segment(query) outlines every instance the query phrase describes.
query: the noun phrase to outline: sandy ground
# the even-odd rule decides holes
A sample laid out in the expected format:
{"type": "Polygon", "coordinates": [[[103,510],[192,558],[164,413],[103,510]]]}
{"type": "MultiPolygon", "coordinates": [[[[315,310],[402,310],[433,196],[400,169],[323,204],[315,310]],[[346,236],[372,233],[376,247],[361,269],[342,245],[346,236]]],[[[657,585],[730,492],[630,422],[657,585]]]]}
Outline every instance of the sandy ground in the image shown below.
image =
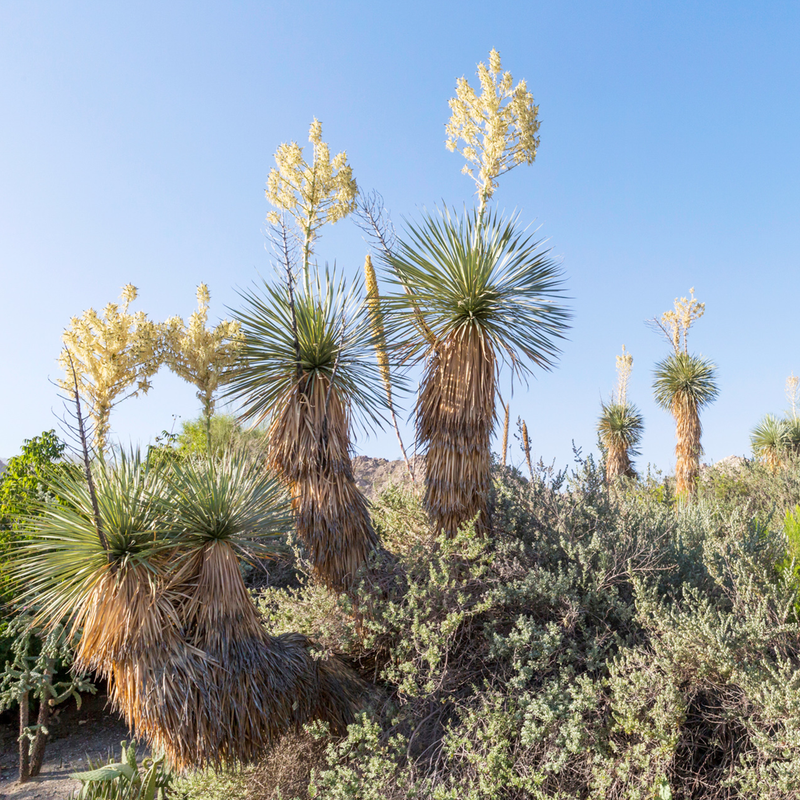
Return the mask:
{"type": "Polygon", "coordinates": [[[65,702],[50,728],[50,739],[46,747],[43,767],[40,775],[21,785],[17,782],[18,772],[17,726],[11,715],[3,715],[0,727],[0,800],[68,800],[72,791],[80,788],[80,782],[69,778],[70,773],[87,769],[87,760],[106,760],[111,754],[116,761],[120,755],[120,741],[129,739],[127,728],[117,715],[111,713],[106,707],[106,695],[99,692],[97,696],[85,695],[80,711],[72,700],[65,702]]]}

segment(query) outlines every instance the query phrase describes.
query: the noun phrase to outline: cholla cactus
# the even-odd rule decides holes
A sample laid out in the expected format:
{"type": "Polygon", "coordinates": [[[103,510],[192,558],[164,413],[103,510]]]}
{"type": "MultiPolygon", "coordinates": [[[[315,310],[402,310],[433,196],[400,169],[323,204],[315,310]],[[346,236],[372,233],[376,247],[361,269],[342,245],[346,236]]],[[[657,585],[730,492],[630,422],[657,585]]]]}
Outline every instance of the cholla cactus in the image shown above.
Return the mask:
{"type": "Polygon", "coordinates": [[[137,288],[129,284],[123,287],[121,296],[122,304],[109,303],[101,315],[91,308],[78,317],[73,317],[63,335],[64,348],[58,362],[68,375],[58,383],[72,394],[74,390],[72,371],[74,365],[79,393],[89,405],[94,427],[94,446],[100,450],[105,449],[109,428],[109,419],[111,408],[127,396],[133,396],[149,391],[150,379],[161,365],[161,327],[149,320],[144,312],[128,313],[128,307],[137,297],[137,288]],[[137,386],[129,394],[125,394],[133,385],[137,386]]]}
{"type": "Polygon", "coordinates": [[[201,402],[208,434],[215,403],[214,394],[218,387],[225,383],[239,355],[241,344],[240,326],[238,322],[223,320],[214,328],[207,328],[210,293],[206,284],[202,283],[197,288],[198,310],[191,315],[187,326],[179,315],[168,319],[164,326],[165,361],[173,372],[197,387],[197,395],[201,402]]]}
{"type": "Polygon", "coordinates": [[[452,115],[446,127],[448,149],[462,153],[467,162],[462,171],[476,182],[481,215],[497,186],[497,177],[522,163],[532,164],[535,159],[539,142],[538,108],[523,79],[514,86],[510,72],[503,72],[499,53],[494,49],[490,52],[488,68],[482,61],[477,70],[482,92],[478,95],[463,76],[457,81],[456,96],[449,101],[452,115]],[[474,168],[478,168],[478,175],[473,174],[474,168]]]}
{"type": "MultiPolygon", "coordinates": [[[[267,183],[266,198],[277,208],[290,214],[298,225],[303,250],[304,281],[308,289],[308,268],[314,241],[320,227],[326,223],[334,223],[355,210],[358,188],[344,150],[331,159],[329,146],[322,141],[322,124],[315,118],[310,126],[309,139],[313,146],[313,153],[311,165],[303,157],[303,149],[295,142],[281,144],[275,154],[277,167],[270,170],[267,183]]],[[[279,219],[278,211],[268,213],[268,220],[276,224],[279,219]]]]}

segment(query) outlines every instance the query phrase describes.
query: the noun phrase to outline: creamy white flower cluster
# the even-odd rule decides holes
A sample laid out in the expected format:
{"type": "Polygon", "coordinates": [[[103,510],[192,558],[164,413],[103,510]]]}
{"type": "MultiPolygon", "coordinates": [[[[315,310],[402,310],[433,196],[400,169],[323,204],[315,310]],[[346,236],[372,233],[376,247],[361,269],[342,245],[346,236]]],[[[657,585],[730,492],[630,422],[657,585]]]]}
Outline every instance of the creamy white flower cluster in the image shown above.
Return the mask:
{"type": "Polygon", "coordinates": [[[197,289],[198,309],[190,318],[188,326],[177,315],[160,324],[150,320],[144,311],[128,312],[129,305],[139,296],[136,287],[128,283],[121,292],[121,304],[109,303],[100,314],[91,308],[78,317],[73,317],[63,335],[63,349],[58,360],[66,375],[58,383],[70,393],[74,391],[76,381],[79,394],[87,402],[94,427],[94,446],[101,451],[105,449],[110,428],[109,421],[111,409],[124,398],[148,392],[151,387],[150,379],[163,364],[196,386],[206,414],[213,413],[213,393],[226,378],[238,355],[241,339],[238,322],[222,321],[213,329],[206,328],[210,295],[207,285],[201,284],[197,289]]]}
{"type": "Polygon", "coordinates": [[[511,73],[503,72],[499,53],[494,49],[490,52],[488,68],[482,61],[477,69],[481,90],[479,95],[464,77],[457,81],[456,96],[448,101],[453,114],[446,126],[448,150],[460,152],[468,162],[461,171],[476,182],[481,215],[497,186],[497,177],[522,163],[532,164],[535,159],[539,142],[538,108],[523,79],[514,86],[511,73]],[[472,172],[477,167],[478,175],[472,172]]]}
{"type": "MultiPolygon", "coordinates": [[[[299,230],[304,252],[304,268],[308,268],[308,262],[318,230],[326,223],[334,223],[348,215],[355,209],[358,188],[344,150],[331,158],[329,146],[322,139],[322,125],[315,117],[310,127],[309,140],[312,145],[312,158],[310,164],[303,158],[303,148],[296,142],[281,144],[275,154],[276,167],[270,170],[267,183],[266,196],[270,203],[293,218],[299,230]]],[[[274,224],[278,224],[281,218],[277,211],[271,211],[266,218],[274,224]]]]}

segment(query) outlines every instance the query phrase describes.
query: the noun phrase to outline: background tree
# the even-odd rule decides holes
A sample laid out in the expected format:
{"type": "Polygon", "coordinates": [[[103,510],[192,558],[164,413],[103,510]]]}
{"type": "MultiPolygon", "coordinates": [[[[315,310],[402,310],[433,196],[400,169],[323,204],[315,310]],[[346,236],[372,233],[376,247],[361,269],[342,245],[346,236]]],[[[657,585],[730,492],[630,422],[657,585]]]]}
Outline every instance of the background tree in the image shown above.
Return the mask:
{"type": "Polygon", "coordinates": [[[716,367],[711,361],[688,353],[688,333],[693,323],[704,314],[705,304],[697,301],[691,288],[690,298],[675,299],[674,310],[666,311],[660,319],[652,320],[653,325],[664,334],[673,347],[673,353],[656,365],[654,376],[654,393],[656,401],[663,409],[671,413],[676,423],[676,496],[691,497],[696,493],[696,480],[699,474],[699,460],[702,453],[701,439],[702,431],[699,414],[702,407],[714,401],[718,395],[716,376],[716,367]]]}
{"type": "Polygon", "coordinates": [[[616,390],[608,404],[602,403],[601,413],[598,423],[598,432],[605,452],[606,480],[610,484],[619,476],[636,477],[631,458],[639,454],[637,447],[643,431],[643,419],[638,409],[627,401],[627,391],[633,359],[623,344],[622,354],[616,357],[618,380],[616,390]]]}
{"type": "Polygon", "coordinates": [[[165,360],[170,370],[198,388],[197,395],[201,402],[206,437],[209,451],[211,448],[211,422],[215,405],[215,391],[228,380],[240,353],[241,341],[238,323],[224,319],[214,328],[207,328],[210,294],[207,285],[202,282],[197,289],[198,310],[190,316],[188,325],[178,316],[168,319],[163,327],[165,360]]]}
{"type": "Polygon", "coordinates": [[[63,335],[64,348],[58,360],[67,376],[58,383],[71,394],[74,388],[72,368],[76,371],[79,392],[89,406],[89,412],[94,424],[94,446],[101,451],[105,448],[109,431],[109,418],[111,409],[124,398],[148,392],[151,379],[161,365],[161,327],[149,320],[144,312],[129,313],[128,307],[137,297],[137,288],[129,284],[123,287],[121,296],[122,304],[108,303],[101,315],[91,308],[78,317],[73,317],[63,335]]]}
{"type": "Polygon", "coordinates": [[[10,459],[5,470],[0,476],[0,608],[11,601],[12,594],[7,572],[7,567],[12,539],[24,536],[23,520],[30,515],[34,514],[40,503],[51,498],[48,492],[48,480],[50,472],[63,455],[65,443],[58,438],[53,429],[30,439],[24,439],[20,454],[10,459]]]}

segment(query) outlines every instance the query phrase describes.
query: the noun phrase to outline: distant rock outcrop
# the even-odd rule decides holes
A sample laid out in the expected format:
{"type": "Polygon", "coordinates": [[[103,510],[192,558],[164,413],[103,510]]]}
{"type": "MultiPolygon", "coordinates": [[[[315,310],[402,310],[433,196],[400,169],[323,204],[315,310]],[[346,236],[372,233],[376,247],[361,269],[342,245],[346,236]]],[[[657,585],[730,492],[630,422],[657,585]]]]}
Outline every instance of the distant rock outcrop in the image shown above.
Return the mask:
{"type": "MultiPolygon", "coordinates": [[[[352,459],[355,482],[368,498],[373,499],[391,483],[411,486],[411,481],[405,461],[401,459],[391,461],[381,458],[374,458],[366,456],[357,456],[352,459]]],[[[424,480],[424,458],[416,457],[412,461],[417,484],[421,486],[424,480]]]]}
{"type": "Polygon", "coordinates": [[[0,459],[0,475],[6,468],[7,464],[4,460],[0,459]]]}

